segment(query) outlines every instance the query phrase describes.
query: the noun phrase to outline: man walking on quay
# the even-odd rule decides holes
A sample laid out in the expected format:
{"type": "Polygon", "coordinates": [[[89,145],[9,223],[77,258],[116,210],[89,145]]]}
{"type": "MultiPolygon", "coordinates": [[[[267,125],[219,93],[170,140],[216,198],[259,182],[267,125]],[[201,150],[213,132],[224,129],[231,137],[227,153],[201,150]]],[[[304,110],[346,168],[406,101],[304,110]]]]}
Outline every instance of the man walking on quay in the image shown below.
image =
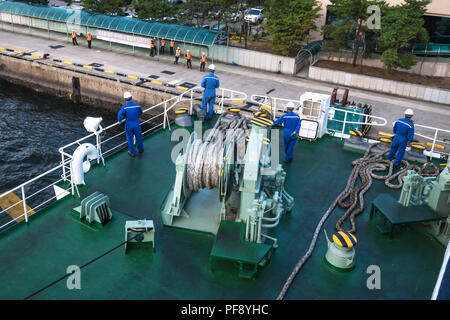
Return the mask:
{"type": "Polygon", "coordinates": [[[174,42],[172,39],[170,42],[170,55],[173,55],[174,53],[174,42]]]}
{"type": "Polygon", "coordinates": [[[150,56],[154,57],[153,56],[155,55],[156,47],[156,43],[155,39],[151,39],[151,43],[150,56]]]}
{"type": "Polygon", "coordinates": [[[122,106],[118,114],[118,122],[122,121],[125,117],[125,128],[128,145],[129,149],[128,154],[132,157],[136,157],[136,152],[134,146],[134,136],[136,139],[138,151],[141,154],[144,150],[143,143],[143,139],[140,125],[139,118],[143,113],[142,109],[140,105],[132,101],[132,96],[130,92],[125,92],[123,96],[126,102],[126,104],[122,106]]]}
{"type": "Polygon", "coordinates": [[[219,78],[214,74],[215,70],[215,66],[216,65],[212,64],[209,66],[210,74],[204,76],[201,82],[201,87],[205,88],[202,100],[202,108],[206,113],[205,120],[209,120],[213,117],[214,105],[216,97],[216,88],[219,88],[220,85],[219,78]]]}
{"type": "Polygon", "coordinates": [[[203,52],[200,60],[201,64],[200,62],[200,71],[203,72],[205,71],[205,65],[207,60],[205,52],[203,52]]]}
{"type": "Polygon", "coordinates": [[[175,54],[175,59],[174,64],[178,64],[178,61],[181,54],[181,51],[179,47],[178,47],[175,54]]]}
{"type": "Polygon", "coordinates": [[[165,41],[163,38],[161,41],[160,49],[160,53],[163,54],[164,54],[165,45],[165,41]]]}
{"type": "Polygon", "coordinates": [[[77,40],[77,35],[75,31],[73,29],[72,32],[71,36],[73,45],[78,45],[77,40]]]}
{"type": "Polygon", "coordinates": [[[91,48],[92,36],[88,31],[86,38],[86,39],[88,43],[88,48],[91,48]]]}
{"type": "Polygon", "coordinates": [[[187,50],[185,57],[186,59],[186,64],[188,69],[192,69],[192,62],[191,64],[192,57],[190,51],[191,50],[187,50]]]}

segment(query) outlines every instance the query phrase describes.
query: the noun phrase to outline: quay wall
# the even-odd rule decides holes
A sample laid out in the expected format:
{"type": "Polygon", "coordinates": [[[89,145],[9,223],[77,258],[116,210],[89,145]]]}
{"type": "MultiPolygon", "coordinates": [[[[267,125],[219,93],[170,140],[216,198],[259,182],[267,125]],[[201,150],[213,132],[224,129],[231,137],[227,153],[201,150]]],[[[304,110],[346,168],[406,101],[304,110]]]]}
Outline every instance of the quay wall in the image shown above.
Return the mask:
{"type": "MultiPolygon", "coordinates": [[[[416,57],[417,64],[408,69],[404,69],[400,68],[394,69],[396,70],[424,76],[445,77],[450,77],[450,58],[426,57],[416,57]]],[[[353,59],[352,55],[347,53],[340,53],[325,51],[319,52],[319,60],[328,60],[341,62],[348,63],[352,63],[353,59]]],[[[383,64],[381,61],[381,55],[372,54],[373,56],[377,56],[377,58],[366,58],[362,60],[362,64],[366,66],[378,68],[383,68],[383,64]]],[[[361,63],[359,59],[357,63],[361,63]]]]}
{"type": "Polygon", "coordinates": [[[150,107],[172,97],[177,94],[168,88],[159,90],[137,85],[131,81],[121,80],[99,76],[88,72],[82,72],[52,65],[44,60],[32,60],[22,59],[6,55],[0,55],[0,77],[12,82],[29,87],[33,89],[73,100],[74,90],[73,81],[74,77],[79,79],[79,102],[92,106],[100,107],[117,112],[123,104],[123,91],[131,91],[134,100],[142,105],[143,109],[150,107]]]}
{"type": "Polygon", "coordinates": [[[404,82],[390,80],[358,74],[354,74],[330,69],[313,66],[310,67],[308,77],[311,79],[328,82],[351,87],[364,89],[379,92],[420,100],[433,102],[450,105],[450,91],[448,90],[404,82]]]}

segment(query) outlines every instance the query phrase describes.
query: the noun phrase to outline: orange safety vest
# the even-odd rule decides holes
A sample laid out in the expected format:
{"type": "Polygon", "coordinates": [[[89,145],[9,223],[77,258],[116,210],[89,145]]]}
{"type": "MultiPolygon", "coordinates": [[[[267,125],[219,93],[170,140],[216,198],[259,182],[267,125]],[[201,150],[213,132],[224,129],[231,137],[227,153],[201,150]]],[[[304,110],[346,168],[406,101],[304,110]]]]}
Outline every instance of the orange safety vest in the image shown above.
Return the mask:
{"type": "Polygon", "coordinates": [[[186,55],[186,59],[189,60],[191,59],[191,54],[189,51],[186,55]]]}
{"type": "Polygon", "coordinates": [[[179,56],[180,56],[181,52],[181,50],[179,49],[176,50],[176,55],[179,56]]]}
{"type": "Polygon", "coordinates": [[[151,41],[151,46],[152,48],[156,46],[154,45],[156,45],[154,41],[151,41]]]}
{"type": "Polygon", "coordinates": [[[72,38],[76,38],[76,33],[74,32],[72,32],[72,38]]]}
{"type": "Polygon", "coordinates": [[[161,40],[161,46],[165,46],[165,40],[161,40]]]}
{"type": "Polygon", "coordinates": [[[201,61],[202,62],[206,62],[207,58],[206,60],[206,55],[202,55],[200,62],[201,61]]]}
{"type": "Polygon", "coordinates": [[[93,35],[89,34],[87,36],[87,41],[91,41],[92,40],[92,36],[93,35]]]}
{"type": "Polygon", "coordinates": [[[170,41],[170,47],[174,47],[174,41],[170,41]]]}

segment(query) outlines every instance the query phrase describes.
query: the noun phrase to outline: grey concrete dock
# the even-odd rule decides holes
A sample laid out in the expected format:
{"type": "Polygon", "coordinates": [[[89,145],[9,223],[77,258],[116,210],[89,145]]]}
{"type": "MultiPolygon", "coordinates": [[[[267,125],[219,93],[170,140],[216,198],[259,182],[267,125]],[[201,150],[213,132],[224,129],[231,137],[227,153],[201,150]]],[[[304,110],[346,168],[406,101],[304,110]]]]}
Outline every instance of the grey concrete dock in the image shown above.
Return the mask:
{"type": "MultiPolygon", "coordinates": [[[[101,68],[115,72],[146,78],[150,76],[156,76],[157,80],[165,83],[177,80],[181,83],[187,82],[199,85],[205,73],[199,72],[199,59],[193,58],[193,69],[187,69],[182,58],[177,66],[173,64],[173,58],[167,54],[156,57],[132,55],[108,50],[108,46],[98,47],[100,43],[93,40],[93,49],[88,49],[85,40],[79,37],[79,46],[73,46],[70,41],[57,41],[16,33],[0,31],[0,47],[8,48],[37,55],[50,54],[49,59],[56,59],[84,65],[95,63],[102,64],[101,68]],[[174,72],[172,74],[162,73],[162,71],[174,72]],[[55,49],[49,46],[63,46],[55,49]]],[[[244,92],[249,96],[253,94],[265,94],[272,89],[270,96],[291,99],[298,99],[301,94],[307,91],[330,94],[332,90],[336,85],[297,77],[254,70],[241,67],[216,63],[216,73],[220,79],[222,87],[244,92]]],[[[428,102],[418,101],[370,91],[350,88],[349,100],[373,105],[373,114],[388,119],[389,123],[401,116],[406,108],[412,108],[416,114],[414,118],[417,124],[442,128],[450,130],[450,106],[428,102]]],[[[388,126],[380,129],[390,131],[392,127],[388,126]]],[[[440,138],[450,138],[444,135],[440,138]]],[[[108,77],[117,76],[112,74],[108,77]]]]}

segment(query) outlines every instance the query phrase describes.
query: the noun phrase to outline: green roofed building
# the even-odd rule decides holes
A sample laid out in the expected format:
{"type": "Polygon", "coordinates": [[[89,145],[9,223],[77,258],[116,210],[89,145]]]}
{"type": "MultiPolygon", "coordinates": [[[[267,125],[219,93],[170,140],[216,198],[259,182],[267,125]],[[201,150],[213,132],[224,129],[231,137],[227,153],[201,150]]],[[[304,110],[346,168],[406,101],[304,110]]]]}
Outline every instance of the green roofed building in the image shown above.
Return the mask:
{"type": "Polygon", "coordinates": [[[228,36],[225,32],[165,23],[146,21],[133,18],[92,13],[80,10],[10,1],[2,1],[0,5],[0,18],[2,30],[8,30],[47,37],[53,39],[67,38],[73,30],[82,36],[90,32],[97,40],[108,41],[110,45],[133,47],[133,51],[137,48],[150,48],[150,39],[163,40],[167,41],[174,40],[176,44],[190,50],[194,55],[202,50],[210,48],[220,40],[223,42],[228,36]]]}

